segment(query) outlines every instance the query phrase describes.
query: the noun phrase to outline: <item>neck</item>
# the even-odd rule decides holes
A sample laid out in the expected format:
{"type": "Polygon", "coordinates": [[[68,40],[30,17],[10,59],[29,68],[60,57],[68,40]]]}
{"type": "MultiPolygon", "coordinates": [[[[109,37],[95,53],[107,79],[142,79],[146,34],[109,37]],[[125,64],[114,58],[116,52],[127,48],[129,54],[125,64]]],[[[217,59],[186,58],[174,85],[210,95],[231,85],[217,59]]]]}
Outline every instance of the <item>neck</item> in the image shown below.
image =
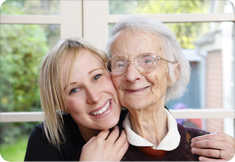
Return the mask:
{"type": "Polygon", "coordinates": [[[85,127],[78,126],[80,132],[86,142],[90,140],[93,136],[97,136],[99,134],[100,130],[96,130],[84,128],[85,127]]]}
{"type": "Polygon", "coordinates": [[[166,135],[168,131],[167,118],[166,109],[165,111],[164,104],[157,104],[159,105],[150,106],[143,109],[137,110],[129,110],[130,112],[130,119],[133,131],[150,142],[156,145],[157,146],[162,140],[166,135]]]}

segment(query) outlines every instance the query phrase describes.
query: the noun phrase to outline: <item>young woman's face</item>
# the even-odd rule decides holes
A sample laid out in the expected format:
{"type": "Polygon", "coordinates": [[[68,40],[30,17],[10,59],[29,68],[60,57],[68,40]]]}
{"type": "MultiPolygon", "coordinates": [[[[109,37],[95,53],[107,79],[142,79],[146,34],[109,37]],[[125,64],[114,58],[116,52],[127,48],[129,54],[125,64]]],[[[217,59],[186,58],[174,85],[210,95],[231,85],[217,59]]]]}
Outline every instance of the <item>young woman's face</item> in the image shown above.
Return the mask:
{"type": "MultiPolygon", "coordinates": [[[[68,85],[64,88],[67,93],[66,95],[67,99],[67,111],[73,118],[78,125],[80,129],[87,130],[93,129],[94,130],[99,130],[108,129],[115,126],[118,123],[121,109],[117,95],[117,93],[112,82],[111,76],[106,70],[104,64],[88,51],[82,49],[77,56],[74,63],[71,74],[71,79],[68,85]]],[[[63,70],[64,78],[65,80],[66,76],[68,61],[65,62],[63,70]]]]}

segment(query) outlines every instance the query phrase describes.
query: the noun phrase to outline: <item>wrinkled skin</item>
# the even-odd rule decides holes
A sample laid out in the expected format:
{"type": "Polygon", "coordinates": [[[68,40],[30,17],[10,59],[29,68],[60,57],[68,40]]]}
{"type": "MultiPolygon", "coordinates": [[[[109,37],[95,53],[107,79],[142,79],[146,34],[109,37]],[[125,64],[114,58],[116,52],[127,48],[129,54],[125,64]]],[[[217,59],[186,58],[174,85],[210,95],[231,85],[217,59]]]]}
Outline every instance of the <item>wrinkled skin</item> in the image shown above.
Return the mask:
{"type": "MultiPolygon", "coordinates": [[[[167,116],[164,108],[166,91],[168,86],[174,83],[174,81],[170,82],[167,63],[166,61],[159,61],[157,67],[151,71],[147,73],[142,74],[132,63],[128,65],[126,72],[122,75],[116,76],[112,76],[114,84],[118,92],[120,102],[124,106],[129,110],[130,114],[130,118],[134,133],[135,132],[152,143],[156,145],[164,138],[167,132],[167,116]]],[[[111,52],[112,56],[119,57],[125,57],[127,60],[132,61],[140,54],[149,53],[159,56],[166,59],[164,52],[161,48],[162,44],[161,39],[157,36],[151,33],[146,33],[138,31],[127,30],[123,30],[115,37],[117,37],[111,48],[111,52]]],[[[175,80],[177,80],[179,72],[179,67],[177,63],[173,66],[176,76],[175,80]]]]}

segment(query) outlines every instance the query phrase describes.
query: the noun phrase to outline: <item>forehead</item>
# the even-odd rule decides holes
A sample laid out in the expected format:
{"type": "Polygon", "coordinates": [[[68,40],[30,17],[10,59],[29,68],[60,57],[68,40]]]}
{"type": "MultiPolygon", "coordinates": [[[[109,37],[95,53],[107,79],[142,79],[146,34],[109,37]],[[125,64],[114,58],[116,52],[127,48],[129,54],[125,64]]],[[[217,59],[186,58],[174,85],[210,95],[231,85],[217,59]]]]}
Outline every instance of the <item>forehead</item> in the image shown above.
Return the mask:
{"type": "Polygon", "coordinates": [[[103,67],[103,65],[101,61],[94,55],[96,54],[91,53],[91,52],[84,49],[77,52],[75,58],[71,58],[71,55],[68,55],[65,60],[63,68],[63,73],[66,74],[68,72],[69,68],[70,65],[71,67],[71,62],[69,61],[73,61],[70,59],[75,59],[73,64],[72,69],[76,69],[75,71],[73,70],[73,72],[77,73],[78,71],[83,72],[87,72],[92,69],[103,67]]]}
{"type": "Polygon", "coordinates": [[[159,56],[163,55],[162,54],[161,49],[162,45],[162,41],[160,37],[152,33],[143,32],[141,31],[127,30],[123,30],[118,33],[117,32],[116,38],[111,47],[111,55],[114,56],[119,56],[134,57],[137,55],[144,53],[151,53],[156,54],[159,56]]]}

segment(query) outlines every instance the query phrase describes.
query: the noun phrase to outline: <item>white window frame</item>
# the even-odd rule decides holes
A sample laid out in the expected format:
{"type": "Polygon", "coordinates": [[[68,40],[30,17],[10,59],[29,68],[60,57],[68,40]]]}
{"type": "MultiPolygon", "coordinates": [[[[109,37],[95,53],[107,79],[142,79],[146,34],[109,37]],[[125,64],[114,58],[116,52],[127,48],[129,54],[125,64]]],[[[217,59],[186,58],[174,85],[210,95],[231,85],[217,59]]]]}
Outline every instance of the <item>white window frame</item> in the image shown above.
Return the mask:
{"type": "MultiPolygon", "coordinates": [[[[0,16],[0,20],[1,24],[59,24],[60,28],[61,38],[76,37],[82,37],[98,45],[104,49],[106,49],[106,45],[108,38],[108,24],[113,24],[117,22],[126,15],[110,15],[108,9],[108,1],[82,0],[75,1],[73,0],[61,0],[60,11],[60,15],[56,16],[32,16],[24,15],[20,16],[2,15],[0,16]]],[[[195,22],[222,22],[226,21],[231,22],[235,22],[235,13],[207,13],[205,14],[160,14],[144,15],[147,17],[166,23],[172,23],[195,22]]],[[[235,119],[234,106],[233,109],[209,110],[205,109],[193,110],[188,109],[186,110],[170,110],[175,118],[224,118],[231,118],[235,119]]],[[[41,112],[5,112],[0,114],[0,122],[25,122],[44,121],[44,114],[41,112]]],[[[233,87],[234,92],[235,92],[235,88],[233,87]]]]}

